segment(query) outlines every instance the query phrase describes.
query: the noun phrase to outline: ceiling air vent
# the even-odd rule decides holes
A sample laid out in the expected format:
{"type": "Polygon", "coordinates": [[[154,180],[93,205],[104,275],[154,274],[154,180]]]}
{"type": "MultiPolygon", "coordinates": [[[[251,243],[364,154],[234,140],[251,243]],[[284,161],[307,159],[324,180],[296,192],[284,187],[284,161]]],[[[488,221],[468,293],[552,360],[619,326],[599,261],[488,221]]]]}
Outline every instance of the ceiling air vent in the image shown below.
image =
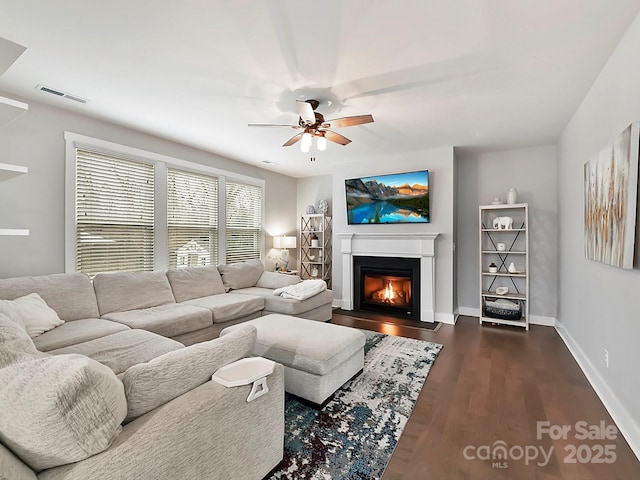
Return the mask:
{"type": "Polygon", "coordinates": [[[86,99],[79,96],[63,92],[59,90],[54,89],[41,84],[36,86],[36,89],[41,91],[74,101],[79,103],[86,104],[89,100],[86,99]]]}

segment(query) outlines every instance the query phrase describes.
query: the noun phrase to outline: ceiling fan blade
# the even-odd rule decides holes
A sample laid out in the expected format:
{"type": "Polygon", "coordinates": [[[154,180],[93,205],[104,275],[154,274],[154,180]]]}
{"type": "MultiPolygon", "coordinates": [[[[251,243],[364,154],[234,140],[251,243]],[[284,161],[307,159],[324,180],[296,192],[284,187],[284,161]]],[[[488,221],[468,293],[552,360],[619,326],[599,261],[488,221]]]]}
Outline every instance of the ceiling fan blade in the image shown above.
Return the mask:
{"type": "Polygon", "coordinates": [[[351,140],[338,133],[329,130],[325,130],[324,133],[325,138],[331,141],[342,145],[346,145],[350,143],[352,141],[351,140]]]}
{"type": "Polygon", "coordinates": [[[316,122],[316,118],[313,107],[309,102],[297,100],[296,101],[298,112],[303,121],[308,124],[312,125],[316,122]]]}
{"type": "Polygon", "coordinates": [[[288,141],[283,144],[283,147],[288,146],[290,146],[301,140],[302,136],[303,136],[304,132],[300,132],[302,133],[297,134],[289,139],[288,141]]]}
{"type": "Polygon", "coordinates": [[[373,117],[370,113],[366,115],[361,115],[345,117],[340,118],[331,120],[327,120],[323,125],[327,125],[328,127],[335,128],[347,127],[369,123],[373,123],[374,121],[373,117]]]}
{"type": "Polygon", "coordinates": [[[296,129],[301,127],[297,126],[299,125],[283,124],[261,124],[251,123],[247,125],[250,127],[288,127],[296,129]]]}

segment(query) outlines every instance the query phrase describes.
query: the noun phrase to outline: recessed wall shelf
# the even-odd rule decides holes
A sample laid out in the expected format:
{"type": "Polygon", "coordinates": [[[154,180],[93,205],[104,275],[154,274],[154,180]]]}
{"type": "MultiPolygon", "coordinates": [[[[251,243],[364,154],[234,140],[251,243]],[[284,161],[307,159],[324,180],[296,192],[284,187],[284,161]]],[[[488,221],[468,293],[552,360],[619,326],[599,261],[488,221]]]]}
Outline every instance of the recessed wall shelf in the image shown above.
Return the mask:
{"type": "Polygon", "coordinates": [[[30,233],[28,229],[0,229],[0,236],[28,236],[30,233]]]}
{"type": "MultiPolygon", "coordinates": [[[[28,173],[28,168],[24,166],[15,165],[11,164],[0,163],[0,182],[7,180],[19,175],[28,173]]],[[[0,236],[27,236],[30,234],[28,229],[0,229],[0,236]]]]}
{"type": "Polygon", "coordinates": [[[28,104],[4,97],[0,96],[0,126],[4,126],[16,118],[20,115],[28,110],[28,104]]]}
{"type": "Polygon", "coordinates": [[[28,167],[10,164],[0,163],[0,181],[4,181],[14,177],[18,175],[28,173],[28,167]]]}

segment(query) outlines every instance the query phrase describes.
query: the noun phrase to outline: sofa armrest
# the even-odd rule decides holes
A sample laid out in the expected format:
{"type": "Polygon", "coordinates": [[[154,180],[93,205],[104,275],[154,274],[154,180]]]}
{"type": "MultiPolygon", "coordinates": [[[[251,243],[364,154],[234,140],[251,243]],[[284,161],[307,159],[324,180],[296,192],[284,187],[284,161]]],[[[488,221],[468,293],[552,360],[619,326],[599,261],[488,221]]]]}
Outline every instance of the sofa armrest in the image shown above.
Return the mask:
{"type": "Polygon", "coordinates": [[[41,480],[84,480],[90,478],[113,480],[125,478],[199,478],[227,480],[231,478],[260,480],[280,462],[283,456],[284,428],[284,369],[281,364],[276,364],[274,372],[267,379],[269,392],[251,402],[246,401],[252,385],[228,388],[210,381],[125,425],[121,433],[108,449],[83,461],[43,471],[37,476],[41,480]]]}
{"type": "Polygon", "coordinates": [[[286,275],[275,272],[264,271],[256,283],[257,287],[275,289],[284,287],[300,283],[303,280],[297,275],[286,275]]]}
{"type": "Polygon", "coordinates": [[[256,342],[257,335],[255,327],[247,325],[238,327],[238,333],[233,338],[229,337],[219,338],[206,342],[199,343],[163,354],[145,363],[140,363],[127,368],[122,377],[128,408],[126,421],[130,421],[185,393],[210,380],[213,373],[221,367],[250,355],[256,342]]]}

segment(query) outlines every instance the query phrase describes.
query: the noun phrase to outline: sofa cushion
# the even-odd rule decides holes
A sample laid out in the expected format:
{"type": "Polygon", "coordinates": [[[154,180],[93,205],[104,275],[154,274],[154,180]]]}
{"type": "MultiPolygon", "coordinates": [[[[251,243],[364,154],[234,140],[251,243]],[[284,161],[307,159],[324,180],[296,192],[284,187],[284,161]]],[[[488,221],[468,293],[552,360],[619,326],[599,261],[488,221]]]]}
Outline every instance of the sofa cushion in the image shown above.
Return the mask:
{"type": "Polygon", "coordinates": [[[0,369],[17,362],[31,359],[38,354],[36,347],[24,328],[19,321],[15,321],[0,312],[0,369]]]}
{"type": "Polygon", "coordinates": [[[314,309],[332,303],[333,299],[333,292],[330,290],[324,290],[318,294],[304,300],[289,299],[273,294],[273,289],[268,289],[256,287],[241,289],[233,291],[236,294],[243,295],[260,296],[264,297],[266,311],[291,315],[297,315],[314,309]]]}
{"type": "Polygon", "coordinates": [[[88,318],[64,323],[64,324],[33,339],[34,343],[39,350],[44,352],[88,341],[118,332],[129,330],[129,326],[108,320],[93,318],[88,318]]]}
{"type": "Polygon", "coordinates": [[[136,310],[109,313],[102,318],[125,324],[131,328],[143,329],[163,336],[170,337],[195,331],[213,325],[212,314],[210,310],[192,305],[173,303],[154,307],[136,310]]]}
{"type": "Polygon", "coordinates": [[[171,351],[185,347],[181,343],[145,330],[133,329],[123,331],[85,342],[47,352],[54,355],[75,353],[87,356],[110,368],[118,375],[133,365],[145,362],[171,351]]]}
{"type": "Polygon", "coordinates": [[[282,274],[275,272],[268,272],[263,272],[255,285],[256,287],[274,289],[296,284],[301,282],[302,280],[298,275],[292,275],[282,274]]]}
{"type": "Polygon", "coordinates": [[[31,293],[27,295],[13,300],[0,300],[0,312],[3,312],[12,318],[19,319],[32,339],[64,323],[58,316],[56,312],[48,306],[38,293],[31,293]]]}
{"type": "Polygon", "coordinates": [[[39,276],[31,276],[0,279],[0,298],[11,300],[24,296],[30,293],[38,293],[43,299],[58,315],[63,320],[68,321],[86,318],[95,318],[99,316],[95,293],[88,275],[81,273],[72,273],[68,274],[55,274],[39,276]]]}
{"type": "Polygon", "coordinates": [[[225,293],[225,289],[219,272],[217,266],[203,266],[199,267],[191,267],[167,270],[166,274],[173,292],[174,297],[177,302],[181,302],[192,299],[206,296],[225,293]]]}
{"type": "Polygon", "coordinates": [[[0,443],[0,478],[4,480],[38,480],[38,478],[34,472],[24,463],[8,449],[0,443]]]}
{"type": "Polygon", "coordinates": [[[241,318],[264,309],[265,303],[264,298],[260,296],[246,295],[238,295],[234,293],[227,293],[220,295],[216,295],[190,300],[184,303],[209,309],[212,313],[213,317],[213,324],[220,323],[241,318]]]}
{"type": "Polygon", "coordinates": [[[92,279],[100,313],[99,317],[112,312],[121,312],[158,306],[176,302],[165,272],[124,272],[122,273],[110,273],[98,274],[92,279]]]}
{"type": "Polygon", "coordinates": [[[135,365],[126,370],[122,378],[124,384],[128,407],[127,420],[131,420],[152,410],[210,380],[214,372],[223,366],[250,355],[256,340],[256,327],[240,326],[232,334],[206,342],[198,343],[185,348],[167,353],[148,362],[135,365]]]}
{"type": "Polygon", "coordinates": [[[0,441],[35,471],[82,460],[106,449],[121,430],[121,424],[126,415],[126,402],[123,385],[109,368],[87,357],[79,355],[64,355],[56,356],[42,354],[39,358],[13,364],[0,369],[0,441]]]}
{"type": "Polygon", "coordinates": [[[229,265],[221,265],[217,267],[222,275],[222,279],[226,290],[230,290],[255,286],[264,271],[264,266],[260,260],[251,260],[229,265]]]}

